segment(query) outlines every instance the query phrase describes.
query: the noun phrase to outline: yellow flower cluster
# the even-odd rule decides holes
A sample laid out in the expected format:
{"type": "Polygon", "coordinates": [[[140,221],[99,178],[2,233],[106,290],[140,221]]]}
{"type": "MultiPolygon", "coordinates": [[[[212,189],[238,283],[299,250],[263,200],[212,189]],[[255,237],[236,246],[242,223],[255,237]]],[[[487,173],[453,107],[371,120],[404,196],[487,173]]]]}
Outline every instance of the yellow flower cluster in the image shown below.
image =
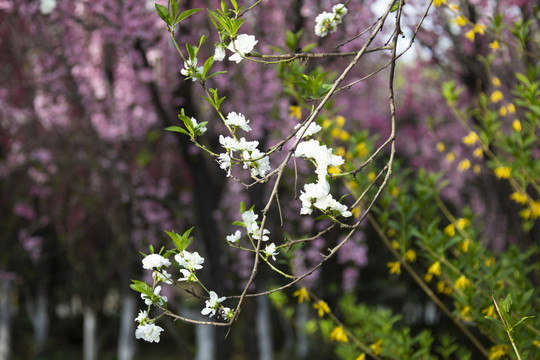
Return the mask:
{"type": "Polygon", "coordinates": [[[496,360],[501,358],[507,354],[508,352],[508,346],[506,345],[496,345],[490,348],[489,360],[496,360]]]}
{"type": "Polygon", "coordinates": [[[298,302],[301,303],[305,300],[310,302],[310,298],[306,288],[304,287],[303,287],[293,292],[293,296],[296,297],[298,297],[298,302]]]}
{"type": "Polygon", "coordinates": [[[387,262],[387,266],[389,269],[389,273],[391,274],[395,274],[399,275],[401,274],[401,270],[400,265],[401,265],[399,261],[394,261],[396,262],[387,262]]]}
{"type": "Polygon", "coordinates": [[[439,280],[441,281],[438,281],[436,286],[437,292],[447,295],[450,295],[452,292],[452,287],[447,285],[443,280],[439,280]]]}
{"type": "Polygon", "coordinates": [[[464,290],[470,285],[470,281],[463,275],[462,275],[456,280],[455,285],[456,289],[459,289],[464,290]]]}
{"type": "Polygon", "coordinates": [[[330,339],[331,341],[335,341],[347,343],[349,341],[346,333],[344,329],[340,326],[336,326],[332,331],[330,334],[330,339]]]}
{"type": "Polygon", "coordinates": [[[435,274],[435,276],[440,276],[441,274],[441,266],[439,261],[437,261],[434,263],[429,267],[427,272],[425,276],[424,275],[424,279],[426,282],[430,282],[435,274]]]}
{"type": "Polygon", "coordinates": [[[511,175],[511,167],[505,166],[500,166],[496,168],[495,168],[494,172],[496,177],[500,179],[509,179],[511,175]]]}
{"type": "Polygon", "coordinates": [[[313,305],[313,308],[317,310],[318,310],[318,315],[319,317],[323,317],[326,314],[330,313],[330,309],[328,305],[325,301],[321,300],[318,301],[318,302],[313,305]]]}

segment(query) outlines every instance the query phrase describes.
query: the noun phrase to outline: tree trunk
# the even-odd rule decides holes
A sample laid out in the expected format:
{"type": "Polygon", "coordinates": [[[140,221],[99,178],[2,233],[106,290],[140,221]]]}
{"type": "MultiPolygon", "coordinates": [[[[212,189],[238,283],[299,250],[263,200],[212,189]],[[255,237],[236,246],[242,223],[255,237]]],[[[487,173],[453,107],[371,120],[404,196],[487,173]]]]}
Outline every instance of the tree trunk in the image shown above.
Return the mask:
{"type": "Polygon", "coordinates": [[[48,334],[49,324],[49,315],[47,309],[47,296],[44,287],[40,285],[38,288],[36,297],[33,302],[30,298],[26,302],[26,308],[34,328],[35,348],[35,354],[39,355],[44,349],[48,334]]]}
{"type": "Polygon", "coordinates": [[[11,315],[12,309],[11,305],[12,285],[14,278],[11,273],[3,274],[0,273],[0,360],[8,360],[10,356],[11,322],[11,315]]]}
{"type": "Polygon", "coordinates": [[[97,339],[97,314],[95,310],[90,307],[85,307],[83,314],[83,360],[97,360],[97,346],[98,348],[97,339]]]}
{"type": "Polygon", "coordinates": [[[307,337],[304,331],[305,325],[308,320],[308,307],[303,304],[297,304],[297,312],[295,322],[297,326],[296,339],[296,351],[297,359],[305,359],[308,354],[309,350],[308,342],[307,337]]]}
{"type": "Polygon", "coordinates": [[[118,343],[118,352],[117,356],[118,360],[129,360],[133,359],[135,344],[135,335],[134,337],[135,325],[134,319],[136,316],[136,300],[134,296],[125,294],[122,301],[119,338],[118,343]]]}
{"type": "Polygon", "coordinates": [[[269,310],[269,304],[268,297],[264,296],[257,297],[256,322],[256,328],[258,340],[258,344],[259,360],[273,360],[273,346],[271,324],[269,310]]]}
{"type": "Polygon", "coordinates": [[[215,339],[214,334],[215,330],[213,326],[205,325],[195,325],[197,347],[196,360],[211,360],[215,359],[215,339]]]}

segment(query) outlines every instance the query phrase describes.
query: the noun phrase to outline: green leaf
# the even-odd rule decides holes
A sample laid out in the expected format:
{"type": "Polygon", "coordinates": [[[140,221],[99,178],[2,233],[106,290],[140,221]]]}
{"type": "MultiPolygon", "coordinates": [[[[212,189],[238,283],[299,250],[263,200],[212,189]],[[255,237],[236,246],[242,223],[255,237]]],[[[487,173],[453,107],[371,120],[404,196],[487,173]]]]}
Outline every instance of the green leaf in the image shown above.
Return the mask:
{"type": "Polygon", "coordinates": [[[243,213],[245,212],[245,203],[242,201],[240,205],[240,212],[243,213]]]}
{"type": "Polygon", "coordinates": [[[184,129],[178,126],[171,126],[166,128],[165,129],[165,130],[174,132],[178,132],[189,136],[190,134],[184,129]]]}
{"type": "Polygon", "coordinates": [[[130,285],[130,286],[133,290],[150,296],[151,294],[152,296],[153,292],[151,288],[144,282],[143,282],[136,280],[132,280],[133,284],[130,285]]]}
{"type": "Polygon", "coordinates": [[[155,6],[157,12],[160,17],[166,24],[170,26],[171,24],[171,20],[169,10],[164,6],[156,3],[155,6]]]}
{"type": "Polygon", "coordinates": [[[180,14],[179,15],[175,23],[175,25],[183,20],[188,17],[203,9],[191,9],[185,11],[180,14]]]}
{"type": "Polygon", "coordinates": [[[238,7],[237,2],[236,0],[230,0],[234,8],[234,9],[238,11],[238,7]]]}
{"type": "Polygon", "coordinates": [[[180,235],[171,230],[171,232],[164,230],[171,239],[172,239],[175,246],[179,251],[182,251],[182,241],[180,235]]]}
{"type": "Polygon", "coordinates": [[[205,79],[207,78],[206,75],[212,66],[214,62],[213,56],[210,56],[205,62],[203,66],[203,71],[202,75],[203,79],[205,79]]]}

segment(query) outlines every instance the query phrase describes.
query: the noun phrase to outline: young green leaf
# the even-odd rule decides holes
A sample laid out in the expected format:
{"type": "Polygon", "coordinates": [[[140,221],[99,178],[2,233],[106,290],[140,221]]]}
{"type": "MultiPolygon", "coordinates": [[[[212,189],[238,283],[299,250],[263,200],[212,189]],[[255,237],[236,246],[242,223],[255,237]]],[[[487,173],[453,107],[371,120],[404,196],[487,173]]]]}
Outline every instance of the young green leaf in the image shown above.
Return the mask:
{"type": "Polygon", "coordinates": [[[171,19],[169,11],[166,6],[161,5],[156,3],[155,6],[157,12],[160,17],[166,24],[170,26],[171,24],[171,19]]]}

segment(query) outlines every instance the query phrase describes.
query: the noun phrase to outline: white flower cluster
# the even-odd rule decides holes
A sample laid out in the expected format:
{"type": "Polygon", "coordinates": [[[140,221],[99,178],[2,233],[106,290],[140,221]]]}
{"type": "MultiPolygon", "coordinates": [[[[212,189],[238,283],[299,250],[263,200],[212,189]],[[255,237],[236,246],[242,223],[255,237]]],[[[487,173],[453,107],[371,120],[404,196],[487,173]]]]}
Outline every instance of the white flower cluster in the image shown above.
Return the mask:
{"type": "Polygon", "coordinates": [[[203,66],[197,67],[197,58],[192,59],[194,60],[187,59],[184,63],[184,68],[179,72],[183,75],[187,77],[191,77],[192,81],[197,81],[197,80],[202,78],[203,66]]]}
{"type": "MultiPolygon", "coordinates": [[[[220,144],[226,149],[226,152],[219,155],[217,159],[221,168],[227,171],[227,176],[231,176],[231,168],[235,150],[236,151],[240,152],[240,156],[243,161],[243,168],[248,169],[249,167],[252,176],[257,177],[264,177],[271,169],[268,155],[264,157],[264,153],[257,149],[258,141],[248,141],[243,137],[238,140],[232,137],[220,135],[219,140],[220,144]]],[[[230,126],[239,127],[245,131],[252,131],[248,124],[250,121],[245,119],[244,115],[234,112],[229,113],[225,122],[230,126]]]]}
{"type": "MultiPolygon", "coordinates": [[[[257,240],[261,237],[261,228],[259,222],[257,222],[258,216],[252,209],[242,212],[242,223],[245,228],[247,233],[250,238],[257,240]]],[[[272,257],[275,261],[275,255],[278,255],[277,249],[275,244],[271,243],[265,247],[265,249],[261,252],[267,257],[265,258],[272,257]]],[[[226,239],[230,244],[238,244],[241,237],[241,233],[238,229],[234,234],[228,235],[226,239]]],[[[269,237],[270,231],[266,229],[262,229],[262,237],[261,241],[268,241],[269,237]]]]}
{"type": "MultiPolygon", "coordinates": [[[[245,55],[251,52],[255,46],[258,42],[253,35],[241,34],[227,46],[227,49],[234,53],[234,54],[229,57],[229,61],[235,61],[236,63],[240,63],[245,55]]],[[[225,48],[222,44],[218,44],[215,49],[214,60],[218,61],[222,61],[225,57],[226,53],[225,48]]]]}
{"type": "Polygon", "coordinates": [[[135,335],[137,339],[142,339],[149,342],[154,342],[158,343],[160,340],[160,334],[164,329],[160,327],[155,324],[155,320],[149,319],[147,310],[141,310],[138,315],[135,319],[139,324],[136,330],[135,335]]]}
{"type": "MultiPolygon", "coordinates": [[[[305,184],[303,191],[301,191],[300,199],[302,203],[300,214],[311,214],[314,207],[324,211],[334,211],[338,212],[345,217],[349,217],[352,215],[346,206],[334,199],[330,193],[330,185],[327,180],[329,166],[337,167],[344,163],[344,159],[340,156],[332,154],[332,149],[328,148],[316,140],[312,139],[310,140],[301,142],[297,147],[294,154],[295,157],[303,157],[314,160],[317,166],[315,172],[318,177],[318,181],[314,183],[305,184]]],[[[312,135],[319,131],[321,127],[311,127],[312,123],[306,130],[306,134],[312,135]]],[[[296,134],[301,134],[302,128],[296,134]]]]}
{"type": "Polygon", "coordinates": [[[346,15],[348,11],[346,7],[342,4],[337,4],[332,8],[332,13],[324,12],[318,15],[315,19],[315,34],[320,37],[325,37],[329,33],[334,33],[337,29],[337,25],[342,22],[342,18],[346,15]]]}

